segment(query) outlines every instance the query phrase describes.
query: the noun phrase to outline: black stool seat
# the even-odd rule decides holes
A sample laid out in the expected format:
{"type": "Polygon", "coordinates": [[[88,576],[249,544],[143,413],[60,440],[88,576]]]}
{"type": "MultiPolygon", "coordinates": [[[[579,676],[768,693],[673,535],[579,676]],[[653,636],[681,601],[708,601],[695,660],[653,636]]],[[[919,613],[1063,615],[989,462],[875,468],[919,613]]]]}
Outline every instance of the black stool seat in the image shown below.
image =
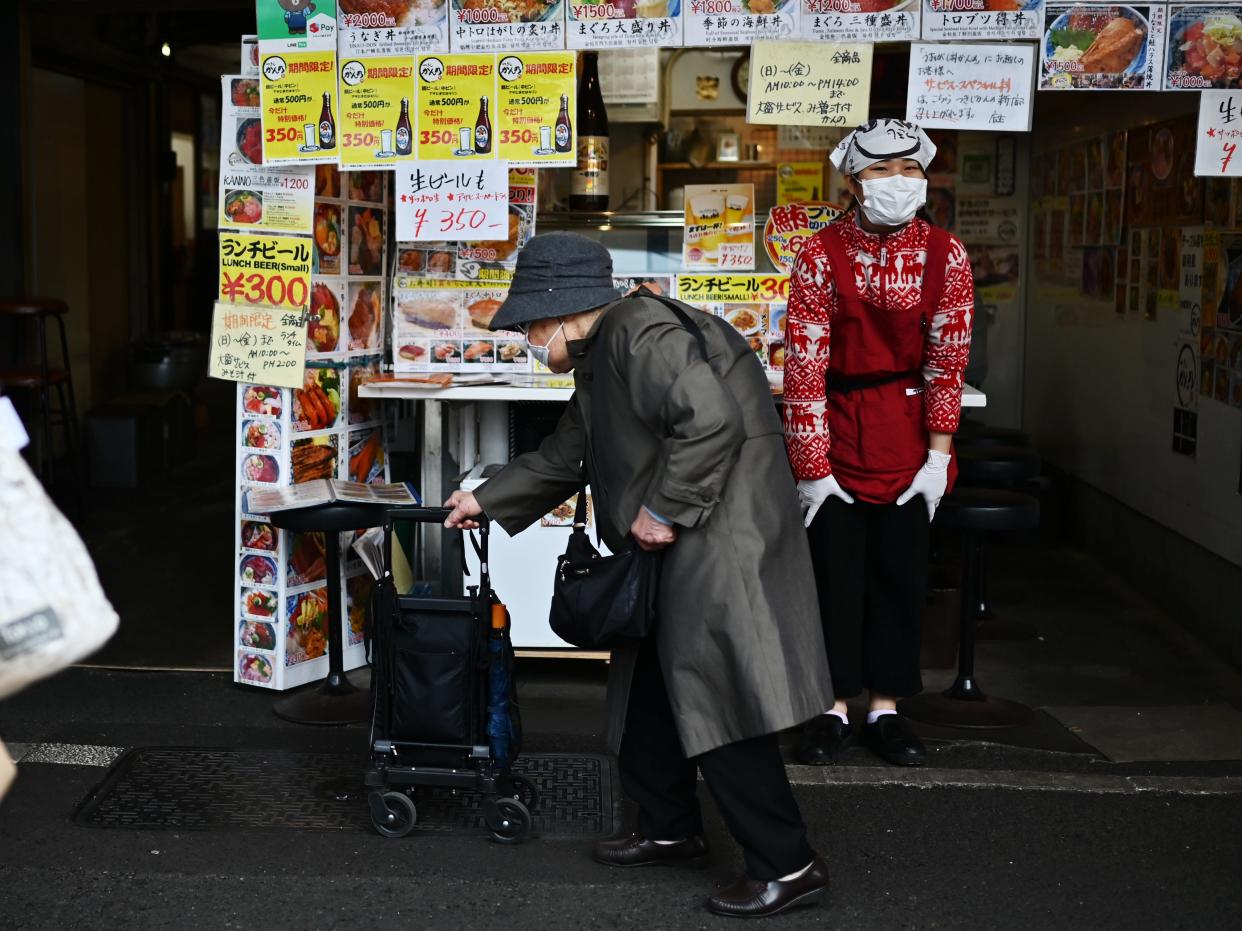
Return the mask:
{"type": "Polygon", "coordinates": [[[343,668],[339,533],[378,526],[384,523],[388,508],[381,504],[329,503],[270,513],[270,521],[275,527],[295,532],[323,532],[325,536],[326,585],[328,598],[328,674],[318,688],[302,690],[277,701],[272,709],[277,716],[296,723],[328,725],[360,723],[369,719],[369,691],[359,689],[350,682],[343,668]]]}
{"type": "Polygon", "coordinates": [[[988,485],[1009,484],[1028,480],[1038,476],[1042,462],[1037,454],[1027,448],[1006,446],[989,446],[977,447],[966,446],[956,449],[960,479],[969,484],[981,484],[988,485]]]}
{"type": "Polygon", "coordinates": [[[32,298],[22,298],[20,299],[0,299],[0,316],[39,316],[50,315],[59,316],[68,312],[68,306],[66,302],[56,299],[32,298]]]}
{"type": "Polygon", "coordinates": [[[958,487],[943,499],[937,511],[936,522],[947,527],[964,530],[981,531],[993,531],[1029,529],[1038,525],[1040,512],[1038,500],[1028,495],[999,489],[958,487]]]}
{"type": "Polygon", "coordinates": [[[0,386],[12,388],[35,389],[48,385],[65,384],[68,380],[68,373],[62,368],[49,368],[46,377],[40,368],[30,367],[9,369],[0,369],[0,386]]]}
{"type": "Polygon", "coordinates": [[[1029,445],[1029,436],[1023,431],[1010,428],[994,427],[963,420],[954,438],[956,446],[1004,446],[1025,447],[1029,445]]]}

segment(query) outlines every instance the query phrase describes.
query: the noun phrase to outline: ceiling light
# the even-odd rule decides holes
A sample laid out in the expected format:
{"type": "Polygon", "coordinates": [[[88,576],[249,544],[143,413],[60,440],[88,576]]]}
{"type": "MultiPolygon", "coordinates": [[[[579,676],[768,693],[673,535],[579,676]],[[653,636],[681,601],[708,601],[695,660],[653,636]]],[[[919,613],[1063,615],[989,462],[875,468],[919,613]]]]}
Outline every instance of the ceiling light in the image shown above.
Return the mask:
{"type": "Polygon", "coordinates": [[[172,52],[170,44],[168,42],[164,42],[161,47],[161,54],[165,57],[170,57],[172,52]]]}

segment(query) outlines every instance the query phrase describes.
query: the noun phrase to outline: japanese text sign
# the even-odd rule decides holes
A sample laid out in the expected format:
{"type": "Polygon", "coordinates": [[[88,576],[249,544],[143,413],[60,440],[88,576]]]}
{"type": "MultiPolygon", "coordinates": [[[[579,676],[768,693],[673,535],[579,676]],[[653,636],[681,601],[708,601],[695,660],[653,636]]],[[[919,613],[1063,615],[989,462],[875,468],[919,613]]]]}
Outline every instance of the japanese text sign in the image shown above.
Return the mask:
{"type": "Polygon", "coordinates": [[[563,0],[526,0],[520,3],[479,4],[476,0],[451,0],[450,24],[451,44],[454,51],[503,51],[560,50],[565,48],[563,0]]]}
{"type": "Polygon", "coordinates": [[[501,160],[469,165],[451,161],[420,161],[397,172],[396,193],[396,236],[400,242],[431,241],[498,241],[508,239],[509,165],[501,160]]]}
{"type": "Polygon", "coordinates": [[[1202,92],[1196,141],[1195,165],[1194,174],[1200,176],[1242,176],[1242,154],[1239,150],[1239,145],[1242,141],[1242,91],[1213,91],[1202,92]]]}
{"type": "Polygon", "coordinates": [[[494,56],[468,55],[427,55],[418,57],[418,108],[417,159],[495,159],[492,116],[496,87],[496,62],[494,56]]]}
{"type": "Polygon", "coordinates": [[[497,112],[499,127],[497,146],[497,157],[516,167],[573,167],[576,163],[576,134],[573,119],[576,112],[576,55],[572,52],[532,52],[500,56],[497,64],[498,92],[497,112]]]}
{"type": "Polygon", "coordinates": [[[414,155],[414,129],[412,121],[411,103],[414,97],[414,62],[412,56],[352,58],[342,62],[340,70],[341,164],[343,168],[363,166],[378,168],[395,168],[397,162],[412,160],[414,155]]]}
{"type": "Polygon", "coordinates": [[[214,307],[210,343],[209,377],[250,384],[258,383],[290,388],[302,388],[305,366],[306,338],[306,321],[302,312],[268,306],[217,302],[214,307]]]}
{"type": "Polygon", "coordinates": [[[801,0],[682,0],[685,6],[684,21],[685,45],[690,47],[745,44],[761,40],[787,39],[799,35],[799,17],[801,0]]]}
{"type": "Polygon", "coordinates": [[[992,40],[1037,39],[1043,34],[1045,0],[923,0],[922,35],[923,39],[946,40],[992,40]]]}
{"type": "Polygon", "coordinates": [[[335,163],[338,159],[336,119],[336,58],[334,49],[288,52],[266,53],[261,42],[261,82],[263,149],[264,164],[317,163],[335,163]]]}
{"type": "Polygon", "coordinates": [[[395,3],[391,0],[346,0],[337,18],[339,38],[338,53],[340,58],[367,57],[409,56],[417,52],[448,51],[446,3],[395,3]]]}
{"type": "Polygon", "coordinates": [[[1045,6],[1043,39],[1040,44],[1042,59],[1039,89],[1044,90],[1159,90],[1163,79],[1163,58],[1168,6],[1161,3],[1130,6],[1092,0],[1092,2],[1068,3],[1050,2],[1045,6]]]}
{"type": "Polygon", "coordinates": [[[755,197],[754,184],[717,185],[687,185],[685,189],[683,257],[683,266],[687,269],[753,270],[755,261],[754,241],[755,231],[754,203],[755,197]]]}
{"type": "Polygon", "coordinates": [[[1035,47],[1029,44],[990,45],[986,44],[931,44],[913,43],[911,50],[906,118],[924,127],[963,130],[1027,131],[1031,128],[1035,47]]]}
{"type": "Polygon", "coordinates": [[[818,203],[795,203],[771,208],[764,230],[764,241],[767,255],[775,268],[786,273],[790,272],[802,247],[820,231],[839,218],[844,211],[835,204],[822,202],[818,203]]]}
{"type": "Polygon", "coordinates": [[[684,0],[604,0],[600,2],[588,2],[584,0],[566,0],[566,28],[567,44],[570,49],[610,49],[644,47],[676,47],[682,44],[683,29],[681,14],[684,0]]]}
{"type": "Polygon", "coordinates": [[[854,127],[867,121],[870,95],[873,47],[869,44],[855,45],[766,41],[753,44],[748,100],[748,121],[752,123],[821,125],[825,126],[854,127]]]}
{"type": "Polygon", "coordinates": [[[828,42],[881,42],[906,41],[919,38],[920,0],[801,0],[801,35],[805,38],[828,42]]]}
{"type": "Polygon", "coordinates": [[[301,309],[309,302],[312,243],[310,238],[242,233],[221,230],[219,235],[220,261],[220,300],[229,302],[301,309]]]}

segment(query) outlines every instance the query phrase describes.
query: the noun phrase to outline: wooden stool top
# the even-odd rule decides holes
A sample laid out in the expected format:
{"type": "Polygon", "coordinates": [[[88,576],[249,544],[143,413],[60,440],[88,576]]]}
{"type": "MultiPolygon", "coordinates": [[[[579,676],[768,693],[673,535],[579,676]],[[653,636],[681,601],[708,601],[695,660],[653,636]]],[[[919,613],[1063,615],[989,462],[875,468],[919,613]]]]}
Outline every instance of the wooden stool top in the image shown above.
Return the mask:
{"type": "Polygon", "coordinates": [[[49,315],[58,316],[68,313],[68,304],[60,299],[34,298],[20,298],[18,299],[0,299],[0,316],[45,316],[49,315]]]}
{"type": "MultiPolygon", "coordinates": [[[[25,367],[27,368],[0,369],[0,386],[12,388],[35,389],[42,387],[44,382],[42,372],[38,367],[25,367]]],[[[49,368],[47,384],[52,385],[65,383],[67,379],[65,370],[60,368],[49,368]]]]}

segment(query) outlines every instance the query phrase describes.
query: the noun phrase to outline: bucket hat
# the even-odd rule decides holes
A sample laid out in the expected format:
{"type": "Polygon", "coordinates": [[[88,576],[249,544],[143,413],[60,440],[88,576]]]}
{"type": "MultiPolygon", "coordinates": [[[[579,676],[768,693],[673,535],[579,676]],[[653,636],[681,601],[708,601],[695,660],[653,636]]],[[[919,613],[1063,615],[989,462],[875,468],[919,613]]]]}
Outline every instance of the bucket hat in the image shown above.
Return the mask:
{"type": "Polygon", "coordinates": [[[601,244],[582,235],[568,232],[554,232],[534,236],[520,252],[508,295],[490,323],[490,330],[510,330],[543,319],[569,315],[598,308],[619,298],[621,294],[612,281],[613,263],[608,250],[601,244]]]}

